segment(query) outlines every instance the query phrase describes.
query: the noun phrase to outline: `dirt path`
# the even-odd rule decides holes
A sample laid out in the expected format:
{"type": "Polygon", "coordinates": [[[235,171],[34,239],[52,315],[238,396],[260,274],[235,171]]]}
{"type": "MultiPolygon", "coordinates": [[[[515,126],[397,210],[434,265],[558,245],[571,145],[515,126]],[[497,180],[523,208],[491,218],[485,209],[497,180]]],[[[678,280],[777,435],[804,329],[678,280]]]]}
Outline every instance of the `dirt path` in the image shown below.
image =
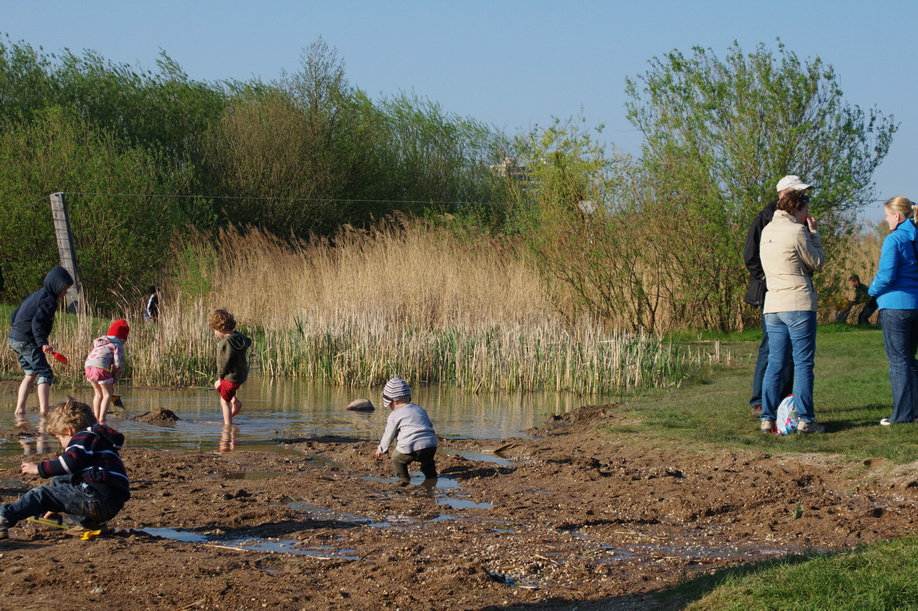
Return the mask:
{"type": "MultiPolygon", "coordinates": [[[[918,513],[918,466],[893,467],[878,460],[852,465],[817,456],[769,456],[761,452],[691,453],[674,448],[634,448],[594,427],[615,422],[615,406],[584,408],[555,428],[533,431],[533,438],[486,441],[443,440],[437,464],[443,476],[435,489],[393,484],[388,462],[375,462],[372,443],[337,438],[281,439],[283,453],[237,451],[226,454],[125,449],[123,455],[134,483],[134,497],[111,525],[115,533],[84,542],[53,528],[24,523],[11,530],[11,540],[0,542],[0,607],[12,609],[50,609],[75,599],[98,608],[241,609],[476,609],[520,606],[557,609],[655,609],[653,593],[695,573],[807,549],[847,549],[857,544],[915,532],[918,513]]],[[[39,481],[0,471],[0,496],[7,502],[39,481]]]]}

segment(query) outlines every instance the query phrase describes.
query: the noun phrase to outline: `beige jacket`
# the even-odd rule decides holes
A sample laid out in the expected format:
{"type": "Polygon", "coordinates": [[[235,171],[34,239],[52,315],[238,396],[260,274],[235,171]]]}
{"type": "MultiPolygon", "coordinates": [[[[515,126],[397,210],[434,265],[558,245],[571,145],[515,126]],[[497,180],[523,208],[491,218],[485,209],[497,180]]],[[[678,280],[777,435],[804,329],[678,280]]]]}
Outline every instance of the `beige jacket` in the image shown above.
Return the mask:
{"type": "Polygon", "coordinates": [[[762,231],[760,245],[760,255],[763,269],[766,277],[767,291],[764,304],[763,313],[799,311],[815,311],[817,307],[817,296],[812,283],[811,276],[814,272],[821,270],[825,262],[825,257],[819,232],[811,232],[803,225],[797,222],[796,218],[787,212],[776,210],[773,220],[762,231]]]}

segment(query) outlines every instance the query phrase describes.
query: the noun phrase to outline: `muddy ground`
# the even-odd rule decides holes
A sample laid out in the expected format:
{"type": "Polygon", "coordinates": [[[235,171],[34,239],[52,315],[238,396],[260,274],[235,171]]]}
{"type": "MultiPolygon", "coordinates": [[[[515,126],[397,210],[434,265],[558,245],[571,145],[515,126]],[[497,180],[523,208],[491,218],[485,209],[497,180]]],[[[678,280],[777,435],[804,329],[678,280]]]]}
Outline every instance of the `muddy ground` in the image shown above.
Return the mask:
{"type": "MultiPolygon", "coordinates": [[[[376,462],[373,443],[339,438],[297,438],[280,434],[276,440],[283,451],[178,452],[124,449],[123,457],[133,481],[133,498],[111,525],[115,532],[85,541],[54,528],[25,522],[11,530],[11,539],[0,542],[0,607],[7,609],[62,609],[74,603],[100,609],[480,609],[515,608],[566,609],[662,609],[653,594],[697,573],[801,551],[848,549],[861,543],[914,533],[918,516],[918,466],[893,466],[880,460],[854,464],[813,456],[770,456],[762,452],[691,452],[673,447],[631,447],[626,438],[596,431],[620,423],[615,406],[586,407],[524,439],[443,441],[437,463],[442,475],[436,488],[395,485],[388,461],[376,462]]],[[[40,481],[12,469],[0,473],[0,496],[7,502],[40,481]]],[[[0,433],[7,438],[22,434],[9,429],[0,433]]]]}

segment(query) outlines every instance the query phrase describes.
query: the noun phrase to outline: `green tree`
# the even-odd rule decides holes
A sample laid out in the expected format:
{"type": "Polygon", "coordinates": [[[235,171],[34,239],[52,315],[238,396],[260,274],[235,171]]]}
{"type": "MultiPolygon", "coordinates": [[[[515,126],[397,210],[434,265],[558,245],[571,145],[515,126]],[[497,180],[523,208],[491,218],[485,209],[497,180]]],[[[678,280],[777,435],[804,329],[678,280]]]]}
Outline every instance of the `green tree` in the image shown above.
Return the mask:
{"type": "Polygon", "coordinates": [[[387,174],[387,190],[393,200],[443,202],[470,204],[474,202],[500,203],[506,201],[507,194],[503,183],[491,168],[499,160],[500,138],[488,125],[470,118],[463,118],[447,112],[438,104],[413,94],[402,93],[379,102],[379,109],[385,126],[386,140],[383,163],[390,170],[387,174]]]}
{"type": "Polygon", "coordinates": [[[131,146],[157,150],[164,163],[181,166],[199,163],[203,135],[219,117],[226,103],[227,95],[222,85],[192,81],[176,62],[162,52],[157,62],[157,71],[137,70],[128,65],[109,62],[95,52],[85,51],[80,56],[66,49],[60,56],[49,55],[24,43],[10,43],[8,37],[6,44],[0,42],[0,124],[9,124],[28,119],[48,107],[67,107],[89,124],[126,139],[131,146]]]}
{"type": "Polygon", "coordinates": [[[191,223],[190,209],[198,216],[206,214],[209,202],[176,197],[192,178],[190,170],[165,169],[162,158],[143,148],[129,148],[120,137],[94,128],[63,108],[51,108],[35,114],[32,119],[0,131],[0,168],[16,168],[0,174],[0,251],[8,298],[14,301],[35,290],[49,268],[59,262],[48,195],[56,190],[65,192],[84,284],[90,301],[104,307],[115,305],[130,294],[158,281],[175,233],[191,223]]]}
{"type": "Polygon", "coordinates": [[[831,257],[835,234],[850,227],[856,213],[873,199],[872,174],[887,153],[897,124],[876,109],[866,111],[846,103],[834,69],[818,58],[802,61],[779,42],[776,54],[762,45],[747,55],[735,43],[722,61],[712,51],[696,47],[688,58],[677,50],[650,61],[650,70],[627,82],[629,120],[645,135],[641,161],[641,188],[632,204],[656,228],[657,239],[670,254],[660,264],[669,277],[668,301],[674,317],[700,325],[730,329],[755,312],[741,306],[746,277],[741,255],[747,226],[760,209],[775,196],[775,184],[784,174],[797,174],[815,185],[812,211],[825,221],[827,254],[831,257]]]}
{"type": "Polygon", "coordinates": [[[52,69],[52,61],[29,45],[22,43],[12,43],[6,35],[6,43],[0,42],[0,126],[5,126],[16,122],[49,105],[54,96],[55,86],[49,75],[52,69]]]}
{"type": "Polygon", "coordinates": [[[491,170],[497,137],[486,125],[446,113],[439,105],[417,96],[401,94],[374,104],[365,93],[348,83],[341,58],[320,39],[303,51],[300,70],[270,84],[255,82],[238,85],[220,121],[209,134],[206,163],[208,176],[215,180],[212,191],[228,198],[221,204],[229,221],[255,225],[286,237],[305,237],[312,233],[330,235],[344,223],[361,226],[390,213],[422,214],[435,202],[480,202],[503,197],[502,185],[491,170]]]}
{"type": "Polygon", "coordinates": [[[584,314],[606,320],[618,327],[635,330],[656,328],[660,302],[660,288],[656,281],[659,275],[650,253],[643,248],[645,235],[641,222],[628,203],[634,195],[636,170],[630,157],[619,153],[609,155],[601,140],[601,128],[594,133],[584,127],[585,120],[581,119],[556,120],[547,128],[537,128],[517,140],[518,167],[506,176],[518,200],[527,205],[519,208],[521,232],[542,273],[546,288],[558,311],[570,318],[584,314]]]}
{"type": "Polygon", "coordinates": [[[377,179],[378,166],[375,159],[381,140],[373,106],[365,95],[347,82],[341,60],[321,39],[303,51],[300,71],[271,84],[255,82],[238,87],[221,119],[208,136],[207,165],[216,191],[230,197],[223,206],[228,219],[235,222],[260,226],[279,235],[304,237],[311,232],[326,233],[353,215],[352,201],[364,199],[377,179]]]}

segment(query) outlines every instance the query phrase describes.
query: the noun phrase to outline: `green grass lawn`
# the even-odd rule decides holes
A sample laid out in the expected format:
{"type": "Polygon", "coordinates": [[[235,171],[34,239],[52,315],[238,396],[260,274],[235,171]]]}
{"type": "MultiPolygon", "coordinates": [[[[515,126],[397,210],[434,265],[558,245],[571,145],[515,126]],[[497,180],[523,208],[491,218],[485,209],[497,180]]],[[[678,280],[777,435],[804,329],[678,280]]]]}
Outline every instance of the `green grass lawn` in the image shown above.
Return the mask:
{"type": "MultiPolygon", "coordinates": [[[[827,324],[818,330],[814,394],[817,421],[827,426],[827,434],[782,436],[764,435],[758,431],[758,421],[751,416],[748,403],[758,338],[729,336],[722,341],[721,350],[733,353],[735,363],[715,367],[697,384],[624,398],[620,409],[629,423],[607,428],[607,432],[654,446],[665,444],[701,450],[733,449],[757,449],[771,453],[829,453],[854,462],[880,456],[899,464],[918,460],[918,425],[879,426],[879,419],[890,416],[892,404],[887,362],[880,329],[827,324]]],[[[755,610],[800,609],[833,609],[857,610],[918,609],[918,536],[863,546],[851,552],[798,556],[722,570],[712,575],[697,577],[660,595],[661,602],[674,608],[755,610]]],[[[673,341],[712,341],[718,338],[684,336],[673,341]]]]}
{"type": "Polygon", "coordinates": [[[879,420],[892,414],[892,396],[881,330],[875,327],[861,328],[844,325],[827,325],[819,327],[816,354],[814,400],[817,422],[826,425],[828,434],[779,436],[767,436],[759,432],[759,421],[751,416],[748,404],[759,336],[753,335],[744,342],[726,341],[721,343],[721,353],[730,352],[735,362],[716,366],[699,381],[681,388],[652,391],[623,398],[620,412],[627,417],[628,424],[607,429],[612,434],[628,433],[630,438],[644,438],[651,444],[660,441],[701,448],[755,448],[770,452],[812,452],[838,454],[857,460],[872,457],[883,457],[898,463],[918,461],[918,426],[906,425],[879,427],[879,420]]]}
{"type": "Polygon", "coordinates": [[[666,594],[672,601],[679,601],[678,606],[692,611],[711,610],[763,611],[768,610],[832,610],[871,611],[918,608],[918,538],[910,537],[865,546],[852,552],[791,557],[780,560],[728,569],[689,581],[666,594]]]}

